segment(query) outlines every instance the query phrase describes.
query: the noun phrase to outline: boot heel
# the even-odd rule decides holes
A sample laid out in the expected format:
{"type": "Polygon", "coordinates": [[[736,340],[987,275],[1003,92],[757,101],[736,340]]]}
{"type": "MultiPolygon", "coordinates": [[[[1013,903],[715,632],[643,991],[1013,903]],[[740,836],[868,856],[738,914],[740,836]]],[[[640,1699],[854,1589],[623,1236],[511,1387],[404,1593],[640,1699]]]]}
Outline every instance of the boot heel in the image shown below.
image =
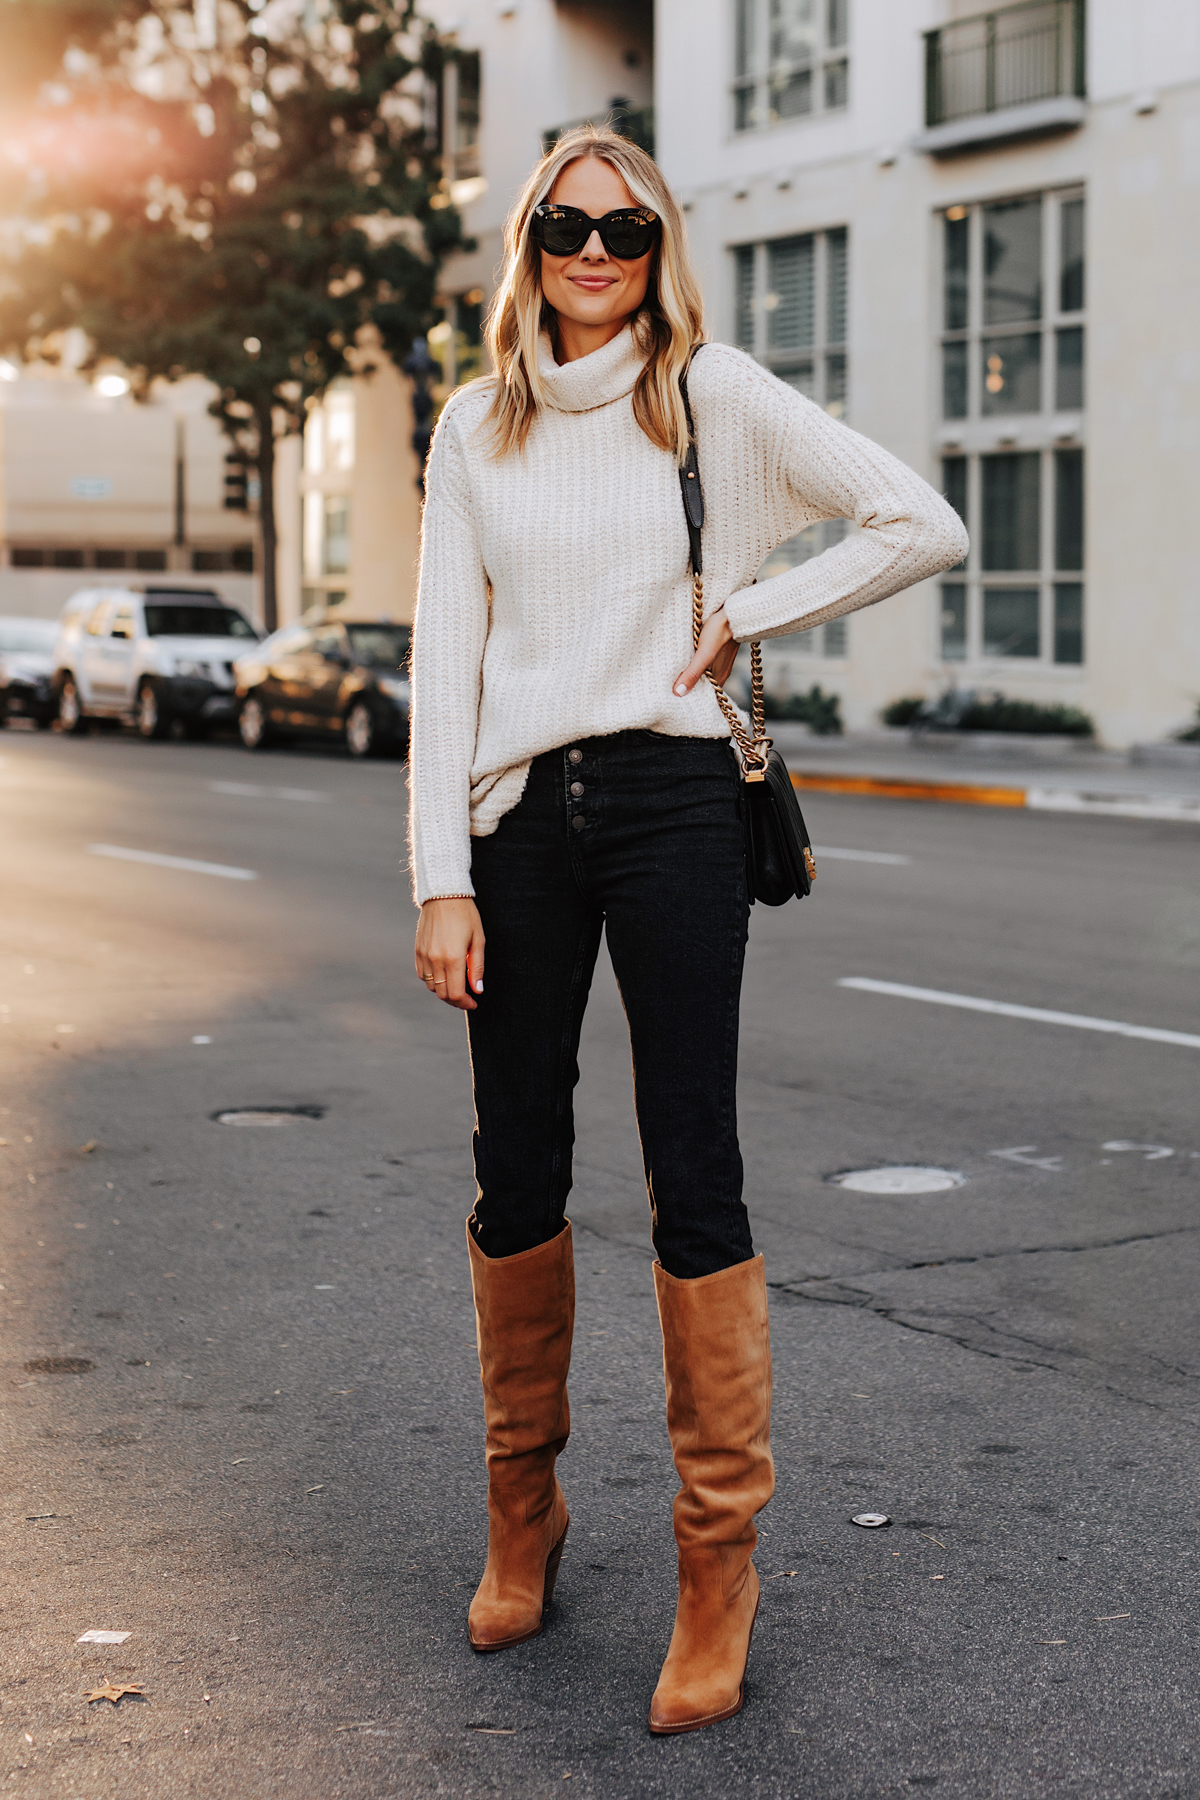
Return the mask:
{"type": "Polygon", "coordinates": [[[544,1592],[543,1597],[543,1612],[551,1604],[558,1572],[569,1527],[569,1519],[559,1539],[552,1549],[546,1563],[544,1592]]]}

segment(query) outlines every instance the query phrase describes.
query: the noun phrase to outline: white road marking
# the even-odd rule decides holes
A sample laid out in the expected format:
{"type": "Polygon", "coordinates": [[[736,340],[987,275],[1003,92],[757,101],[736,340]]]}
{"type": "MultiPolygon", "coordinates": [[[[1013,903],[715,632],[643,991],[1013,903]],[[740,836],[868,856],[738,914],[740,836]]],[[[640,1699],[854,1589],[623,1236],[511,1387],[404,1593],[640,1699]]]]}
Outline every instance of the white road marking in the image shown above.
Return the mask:
{"type": "Polygon", "coordinates": [[[1185,822],[1200,823],[1200,796],[1190,795],[1169,796],[1105,794],[1031,787],[1026,790],[1025,805],[1030,809],[1185,822]]]}
{"type": "Polygon", "coordinates": [[[814,845],[813,850],[814,857],[897,866],[909,865],[913,859],[906,855],[862,850],[857,849],[814,845]]]}
{"type": "Polygon", "coordinates": [[[107,858],[151,865],[234,880],[251,881],[258,878],[257,872],[249,869],[107,844],[91,844],[87,846],[89,853],[107,858]]]}
{"type": "Polygon", "coordinates": [[[840,978],[837,985],[866,992],[927,1002],[968,1010],[1110,1034],[1196,1049],[1200,1049],[1200,1035],[1191,1034],[1089,1016],[1043,1009],[866,978],[840,978]]]}
{"type": "Polygon", "coordinates": [[[989,1155],[1001,1158],[1024,1165],[1043,1169],[1052,1172],[1062,1172],[1062,1155],[1036,1156],[1037,1144],[988,1151],[989,1155]]]}
{"type": "Polygon", "coordinates": [[[301,788],[225,781],[214,781],[209,783],[210,790],[216,793],[239,797],[267,798],[303,802],[323,802],[329,797],[323,792],[301,788]]]}

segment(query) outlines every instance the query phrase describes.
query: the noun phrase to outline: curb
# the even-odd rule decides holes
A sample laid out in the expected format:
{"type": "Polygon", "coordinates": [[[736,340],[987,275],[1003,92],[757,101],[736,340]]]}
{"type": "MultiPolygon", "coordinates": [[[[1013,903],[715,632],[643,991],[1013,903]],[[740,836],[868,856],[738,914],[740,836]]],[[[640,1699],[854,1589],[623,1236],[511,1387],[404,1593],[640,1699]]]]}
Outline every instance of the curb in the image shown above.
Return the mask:
{"type": "Polygon", "coordinates": [[[933,781],[798,771],[791,775],[793,786],[801,790],[913,800],[1133,818],[1200,824],[1200,795],[1107,794],[1064,789],[933,781]]]}

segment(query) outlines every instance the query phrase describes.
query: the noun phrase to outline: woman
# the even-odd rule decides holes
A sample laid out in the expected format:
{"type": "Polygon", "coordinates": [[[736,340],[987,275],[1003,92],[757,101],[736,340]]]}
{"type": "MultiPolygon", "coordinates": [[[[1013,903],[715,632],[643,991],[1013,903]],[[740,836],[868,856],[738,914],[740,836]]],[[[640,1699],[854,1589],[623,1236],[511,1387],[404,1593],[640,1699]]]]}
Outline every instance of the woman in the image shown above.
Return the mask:
{"type": "Polygon", "coordinates": [[[773,1492],[766,1284],[744,1206],[735,1110],[738,1006],[748,914],[734,749],[711,683],[728,677],[740,642],[808,627],[872,603],[961,560],[966,544],[959,518],[920,478],[734,349],[704,342],[702,306],[678,205],[649,156],[613,133],[588,128],[568,134],[536,167],[506,227],[507,263],[487,328],[494,376],[467,385],[445,405],[429,462],[413,666],[411,846],[417,904],[416,972],[434,995],[467,1013],[476,1109],[476,1204],[467,1225],[487,1428],[489,1539],[486,1569],[469,1611],[469,1640],[478,1651],[500,1650],[540,1632],[569,1521],[554,1462],[566,1442],[574,1293],[569,1194],[578,1034],[603,926],[629,1022],[663,1339],[669,1433],[681,1486],[674,1503],[680,1586],[675,1628],[649,1716],[652,1732],[690,1731],[737,1712],[758,1598],[754,1518],[773,1492]],[[706,619],[693,654],[688,542],[678,477],[689,439],[679,380],[686,370],[705,496],[706,619]],[[859,532],[808,563],[754,586],[755,570],[778,543],[820,518],[851,518],[859,532]]]}

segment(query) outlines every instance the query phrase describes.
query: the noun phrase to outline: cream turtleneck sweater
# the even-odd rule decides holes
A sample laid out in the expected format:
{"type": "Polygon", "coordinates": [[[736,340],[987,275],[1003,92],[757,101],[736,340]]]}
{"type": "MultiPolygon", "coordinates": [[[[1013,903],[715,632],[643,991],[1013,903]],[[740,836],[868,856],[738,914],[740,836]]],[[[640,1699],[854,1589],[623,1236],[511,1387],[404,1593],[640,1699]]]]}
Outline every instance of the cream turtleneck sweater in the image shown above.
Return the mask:
{"type": "MultiPolygon", "coordinates": [[[[470,836],[487,836],[520,798],[533,757],[577,739],[639,728],[680,736],[727,737],[730,732],[707,681],[678,698],[672,685],[693,654],[688,540],[674,456],[653,445],[634,421],[631,396],[642,361],[628,328],[603,348],[560,368],[543,336],[539,366],[547,395],[523,451],[495,460],[483,422],[493,394],[490,382],[474,383],[452,396],[441,415],[429,460],[412,668],[410,836],[415,899],[472,893],[470,836]]],[[[738,641],[798,631],[877,602],[963,559],[967,540],[958,515],[923,479],[879,446],[843,426],[739,350],[713,343],[699,353],[688,376],[706,510],[703,537],[706,615],[723,605],[738,641]],[[757,568],[778,544],[819,519],[853,520],[858,532],[805,564],[752,586],[757,568]]]]}

